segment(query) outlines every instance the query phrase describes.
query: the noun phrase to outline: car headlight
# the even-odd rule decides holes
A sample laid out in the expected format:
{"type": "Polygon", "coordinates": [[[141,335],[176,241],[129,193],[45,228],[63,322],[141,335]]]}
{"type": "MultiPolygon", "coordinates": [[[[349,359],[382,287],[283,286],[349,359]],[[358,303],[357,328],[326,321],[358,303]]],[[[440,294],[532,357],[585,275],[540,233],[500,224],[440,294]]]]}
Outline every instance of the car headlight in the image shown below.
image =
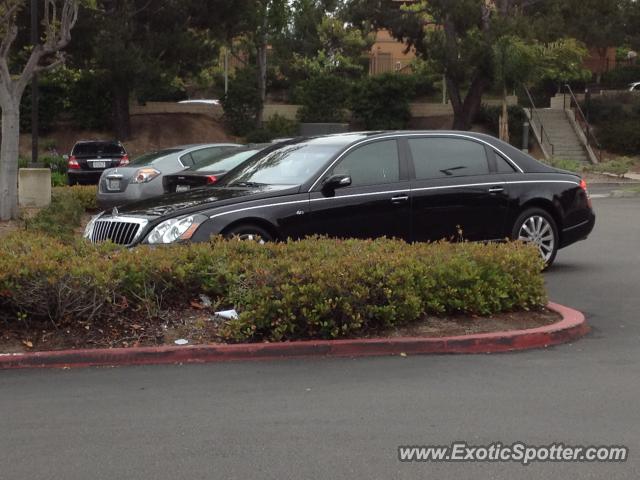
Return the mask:
{"type": "Polygon", "coordinates": [[[85,230],[83,236],[86,239],[90,239],[92,236],[95,225],[95,222],[102,216],[104,212],[99,213],[99,214],[92,217],[85,228],[85,230]]]}
{"type": "Polygon", "coordinates": [[[186,240],[190,239],[204,219],[199,216],[188,216],[190,217],[170,219],[161,223],[154,228],[147,237],[146,243],[151,244],[167,244],[175,242],[179,240],[186,240]]]}
{"type": "Polygon", "coordinates": [[[159,176],[161,172],[153,168],[141,168],[135,173],[130,183],[136,184],[147,183],[159,176]]]}

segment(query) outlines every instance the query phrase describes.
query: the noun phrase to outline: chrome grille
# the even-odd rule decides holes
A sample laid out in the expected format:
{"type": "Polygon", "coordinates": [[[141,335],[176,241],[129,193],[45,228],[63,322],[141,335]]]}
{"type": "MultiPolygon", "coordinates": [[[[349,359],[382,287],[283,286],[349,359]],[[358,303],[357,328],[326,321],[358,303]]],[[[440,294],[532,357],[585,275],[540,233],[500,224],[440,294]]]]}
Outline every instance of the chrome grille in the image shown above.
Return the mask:
{"type": "Polygon", "coordinates": [[[109,218],[105,219],[100,219],[96,220],[91,237],[92,243],[99,243],[109,241],[122,245],[128,245],[134,242],[141,231],[146,221],[142,221],[135,219],[130,220],[122,218],[109,218]]]}

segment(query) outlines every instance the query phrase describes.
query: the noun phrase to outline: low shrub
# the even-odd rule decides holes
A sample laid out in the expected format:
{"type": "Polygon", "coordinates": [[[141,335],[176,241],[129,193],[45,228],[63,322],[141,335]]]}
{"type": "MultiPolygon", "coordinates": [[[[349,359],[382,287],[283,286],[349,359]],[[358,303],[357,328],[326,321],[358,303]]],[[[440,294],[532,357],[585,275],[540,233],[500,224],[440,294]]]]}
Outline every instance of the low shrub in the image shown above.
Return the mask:
{"type": "MultiPolygon", "coordinates": [[[[65,240],[72,239],[76,231],[81,225],[83,214],[87,212],[95,212],[97,208],[96,197],[97,190],[95,186],[62,186],[54,187],[52,193],[52,201],[49,206],[41,210],[33,217],[25,219],[25,228],[29,231],[45,234],[65,240]]],[[[59,174],[52,174],[52,181],[54,176],[59,174]]]]}
{"type": "Polygon", "coordinates": [[[288,119],[285,117],[278,114],[275,114],[266,121],[265,120],[263,128],[254,130],[247,134],[245,138],[248,143],[265,143],[277,138],[287,138],[296,136],[298,133],[299,125],[297,121],[288,119]]]}
{"type": "Polygon", "coordinates": [[[63,200],[70,199],[77,200],[80,204],[83,210],[89,212],[94,212],[98,210],[97,201],[97,186],[89,185],[87,186],[63,186],[54,188],[52,192],[52,197],[63,200]]]}
{"type": "Polygon", "coordinates": [[[28,230],[45,234],[64,239],[71,239],[75,230],[80,226],[82,215],[84,211],[82,204],[77,198],[71,197],[60,197],[53,196],[51,204],[47,207],[41,210],[33,217],[25,219],[25,228],[28,230]]]}
{"type": "Polygon", "coordinates": [[[578,161],[569,159],[553,157],[549,163],[554,167],[576,173],[580,173],[583,171],[584,167],[582,163],[578,161]]]}
{"type": "Polygon", "coordinates": [[[608,173],[615,174],[621,177],[628,173],[635,163],[635,160],[627,157],[620,157],[620,158],[597,164],[587,166],[586,169],[587,171],[599,173],[608,173]]]}
{"type": "Polygon", "coordinates": [[[155,317],[170,307],[182,308],[200,294],[209,295],[220,307],[235,307],[240,317],[222,324],[220,336],[227,341],[289,340],[311,338],[341,338],[412,322],[428,314],[440,315],[461,312],[486,315],[503,311],[538,308],[546,301],[539,254],[532,246],[516,243],[482,245],[467,243],[407,244],[401,241],[382,239],[372,241],[313,238],[295,242],[260,244],[215,238],[209,243],[150,248],[122,249],[110,244],[95,246],[80,240],[70,242],[28,232],[6,236],[0,247],[0,315],[8,322],[50,319],[58,325],[80,320],[91,320],[97,328],[109,321],[125,321],[139,315],[155,317]]]}
{"type": "Polygon", "coordinates": [[[640,150],[640,117],[633,119],[611,120],[598,127],[596,134],[601,146],[606,150],[610,152],[622,155],[637,155],[640,150]]]}
{"type": "Polygon", "coordinates": [[[298,112],[298,120],[302,122],[343,122],[347,120],[348,116],[347,110],[348,106],[349,94],[351,86],[349,80],[329,73],[317,74],[306,80],[300,82],[295,91],[295,101],[302,105],[298,112]]]}
{"type": "Polygon", "coordinates": [[[61,173],[52,171],[51,176],[51,183],[52,187],[62,187],[68,184],[68,178],[66,173],[61,173]]]}
{"type": "Polygon", "coordinates": [[[375,130],[380,129],[385,130],[406,128],[408,122],[411,117],[409,101],[413,98],[417,85],[416,79],[412,76],[390,73],[380,75],[368,76],[359,81],[354,87],[351,101],[354,117],[362,121],[367,129],[375,130]]]}

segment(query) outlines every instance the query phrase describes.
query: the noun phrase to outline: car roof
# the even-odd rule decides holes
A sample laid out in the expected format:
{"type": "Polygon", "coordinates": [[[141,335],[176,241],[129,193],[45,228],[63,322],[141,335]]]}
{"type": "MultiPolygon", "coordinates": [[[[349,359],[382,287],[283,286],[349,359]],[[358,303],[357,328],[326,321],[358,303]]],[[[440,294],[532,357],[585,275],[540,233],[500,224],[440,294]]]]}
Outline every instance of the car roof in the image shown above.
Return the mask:
{"type": "Polygon", "coordinates": [[[228,146],[237,147],[241,147],[241,144],[229,143],[201,143],[199,144],[193,144],[181,145],[173,147],[167,148],[168,149],[178,150],[183,151],[198,149],[210,147],[228,146]]]}

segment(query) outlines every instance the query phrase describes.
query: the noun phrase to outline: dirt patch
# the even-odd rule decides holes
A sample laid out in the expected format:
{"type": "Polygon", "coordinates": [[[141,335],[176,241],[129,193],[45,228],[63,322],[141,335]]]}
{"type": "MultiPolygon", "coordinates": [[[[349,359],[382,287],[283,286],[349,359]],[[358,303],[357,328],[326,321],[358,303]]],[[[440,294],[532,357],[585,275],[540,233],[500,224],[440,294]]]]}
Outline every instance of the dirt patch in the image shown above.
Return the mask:
{"type": "Polygon", "coordinates": [[[395,328],[380,332],[373,336],[390,337],[412,337],[416,336],[437,337],[465,335],[503,331],[529,329],[552,324],[561,320],[561,316],[555,312],[545,309],[535,311],[505,313],[487,317],[465,316],[441,317],[430,317],[415,324],[395,328]]]}
{"type": "MultiPolygon", "coordinates": [[[[202,344],[223,343],[218,333],[223,320],[215,316],[212,309],[206,308],[194,300],[190,309],[165,312],[160,318],[150,318],[142,311],[137,319],[117,319],[98,323],[76,319],[63,328],[57,328],[49,322],[30,323],[25,319],[20,319],[0,321],[0,353],[10,353],[70,349],[173,345],[176,340],[185,339],[190,344],[202,344]]],[[[454,316],[448,317],[429,317],[410,325],[367,334],[363,338],[386,337],[414,337],[418,336],[433,337],[453,336],[533,328],[552,324],[560,320],[560,315],[546,309],[535,311],[506,313],[485,317],[454,316]]]]}
{"type": "MultiPolygon", "coordinates": [[[[236,138],[227,134],[222,124],[208,116],[195,114],[153,114],[149,115],[135,115],[131,117],[132,136],[130,140],[123,142],[127,151],[132,158],[149,151],[180,145],[197,143],[236,142],[236,138]]],[[[61,125],[56,130],[40,139],[40,144],[44,145],[49,140],[54,140],[57,151],[61,154],[69,153],[76,141],[81,140],[114,140],[113,134],[109,132],[79,129],[68,125],[61,125]]],[[[23,134],[20,140],[20,155],[30,158],[31,146],[31,134],[23,134]]]]}

